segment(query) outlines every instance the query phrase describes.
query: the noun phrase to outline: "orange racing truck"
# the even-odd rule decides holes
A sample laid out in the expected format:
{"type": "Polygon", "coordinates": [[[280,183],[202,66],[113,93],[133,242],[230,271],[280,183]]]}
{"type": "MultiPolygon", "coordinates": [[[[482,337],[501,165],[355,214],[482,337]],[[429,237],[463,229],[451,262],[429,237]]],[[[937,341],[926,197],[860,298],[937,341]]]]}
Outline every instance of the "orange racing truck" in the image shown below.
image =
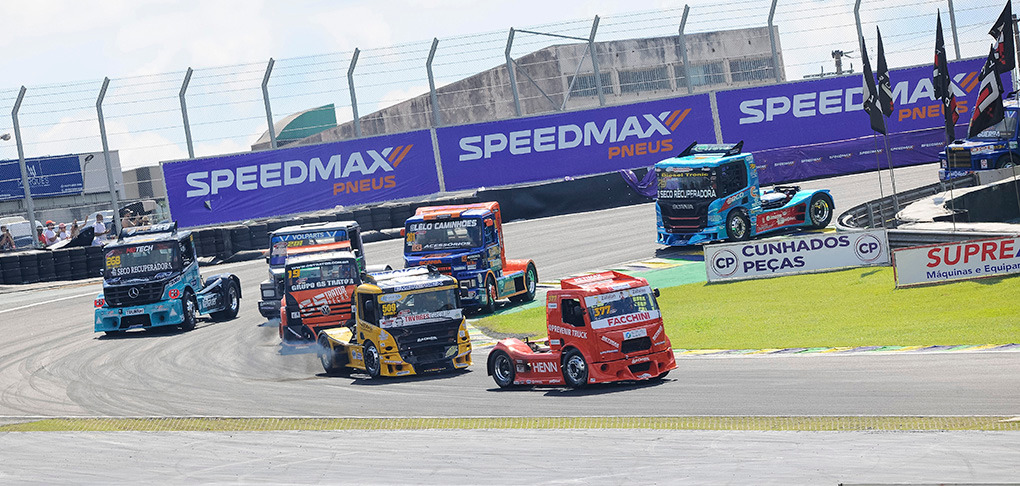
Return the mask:
{"type": "Polygon", "coordinates": [[[282,343],[288,345],[313,344],[320,330],[354,324],[352,307],[354,291],[361,282],[359,263],[348,242],[342,241],[329,244],[292,248],[287,251],[283,282],[283,297],[280,303],[280,314],[279,333],[282,343]]]}
{"type": "Polygon", "coordinates": [[[547,341],[530,342],[514,338],[500,340],[488,356],[487,370],[499,387],[504,388],[516,385],[563,385],[576,389],[592,383],[638,380],[661,379],[677,366],[670,340],[666,335],[657,301],[658,289],[651,289],[645,279],[610,271],[561,280],[561,289],[548,291],[546,300],[547,341]]]}
{"type": "Polygon", "coordinates": [[[537,270],[533,261],[526,259],[506,259],[501,217],[498,201],[461,205],[420,207],[412,217],[406,220],[402,233],[404,240],[404,260],[406,268],[431,265],[435,266],[442,272],[459,280],[461,302],[465,309],[478,308],[484,313],[494,312],[496,300],[509,298],[512,302],[526,302],[534,299],[537,283],[537,270]]]}

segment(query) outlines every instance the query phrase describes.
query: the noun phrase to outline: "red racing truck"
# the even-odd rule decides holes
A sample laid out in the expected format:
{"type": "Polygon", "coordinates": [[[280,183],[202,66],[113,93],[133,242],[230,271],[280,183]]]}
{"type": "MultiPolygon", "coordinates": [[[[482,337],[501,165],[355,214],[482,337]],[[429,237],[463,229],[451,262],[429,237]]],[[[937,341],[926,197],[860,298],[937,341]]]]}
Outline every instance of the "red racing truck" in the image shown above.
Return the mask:
{"type": "Polygon", "coordinates": [[[350,251],[350,242],[345,241],[324,245],[289,249],[285,265],[283,285],[283,297],[280,303],[279,335],[284,345],[314,344],[320,330],[354,324],[353,297],[355,289],[361,282],[360,265],[356,255],[350,251]]]}
{"type": "Polygon", "coordinates": [[[487,362],[488,373],[501,388],[517,385],[566,385],[573,388],[579,388],[591,383],[659,379],[665,377],[676,365],[671,343],[665,332],[657,301],[658,289],[651,289],[645,279],[610,271],[561,280],[561,289],[549,291],[546,299],[547,341],[529,342],[511,338],[500,341],[490,353],[487,362]]]}

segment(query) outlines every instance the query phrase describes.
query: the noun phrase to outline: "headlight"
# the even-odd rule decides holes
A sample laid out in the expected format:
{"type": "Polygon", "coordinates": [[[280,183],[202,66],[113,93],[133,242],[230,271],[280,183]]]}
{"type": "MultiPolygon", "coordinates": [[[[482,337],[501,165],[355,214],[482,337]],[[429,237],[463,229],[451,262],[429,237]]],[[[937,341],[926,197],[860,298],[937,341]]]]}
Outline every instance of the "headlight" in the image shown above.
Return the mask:
{"type": "Polygon", "coordinates": [[[262,295],[263,299],[273,299],[275,296],[275,290],[273,289],[262,289],[262,295]]]}

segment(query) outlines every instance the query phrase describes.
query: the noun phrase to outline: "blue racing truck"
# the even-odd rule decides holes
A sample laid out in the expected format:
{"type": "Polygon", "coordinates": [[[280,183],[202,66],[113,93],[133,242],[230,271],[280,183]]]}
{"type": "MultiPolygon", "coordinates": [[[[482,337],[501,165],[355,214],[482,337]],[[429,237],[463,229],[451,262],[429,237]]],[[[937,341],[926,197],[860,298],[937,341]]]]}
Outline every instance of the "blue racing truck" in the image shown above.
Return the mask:
{"type": "Polygon", "coordinates": [[[407,219],[401,233],[404,238],[404,260],[406,268],[434,264],[442,273],[455,277],[459,283],[461,305],[467,309],[477,308],[484,313],[493,313],[497,300],[508,298],[515,303],[534,300],[537,283],[537,271],[533,260],[518,259],[506,259],[500,210],[498,202],[483,202],[473,204],[425,207],[418,208],[415,215],[407,219]]]}
{"type": "Polygon", "coordinates": [[[740,241],[760,235],[793,228],[823,228],[829,224],[833,215],[834,205],[828,190],[803,191],[797,186],[776,186],[768,190],[760,190],[755,162],[750,153],[741,153],[743,143],[719,145],[698,144],[694,142],[677,156],[657,162],[654,167],[657,179],[657,200],[656,204],[658,243],[671,246],[695,245],[719,240],[740,241]]]}
{"type": "Polygon", "coordinates": [[[106,245],[104,249],[105,260],[103,290],[95,299],[95,332],[118,334],[130,329],[166,326],[177,326],[188,331],[196,327],[198,314],[208,314],[216,320],[230,320],[238,314],[241,291],[239,279],[233,274],[223,273],[202,280],[190,231],[177,231],[176,222],[150,226],[124,229],[116,242],[106,245]]]}
{"type": "Polygon", "coordinates": [[[1018,143],[1017,122],[1020,109],[1015,99],[1004,100],[1005,109],[1003,120],[981,132],[975,137],[964,140],[955,140],[943,151],[939,153],[940,168],[939,179],[943,181],[964,176],[982,170],[992,170],[1020,166],[1020,149],[1018,143]]]}

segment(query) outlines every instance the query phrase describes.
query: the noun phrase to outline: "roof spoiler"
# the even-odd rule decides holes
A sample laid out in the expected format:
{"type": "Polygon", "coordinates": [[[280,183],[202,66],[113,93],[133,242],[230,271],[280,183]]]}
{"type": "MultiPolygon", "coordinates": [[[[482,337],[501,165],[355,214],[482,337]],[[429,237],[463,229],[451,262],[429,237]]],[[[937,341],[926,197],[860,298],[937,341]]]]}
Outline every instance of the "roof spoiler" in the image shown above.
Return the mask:
{"type": "Polygon", "coordinates": [[[176,233],[178,228],[176,221],[168,223],[164,223],[145,226],[134,227],[122,229],[119,236],[120,239],[124,239],[128,237],[162,233],[176,233]]]}
{"type": "Polygon", "coordinates": [[[696,154],[717,153],[721,153],[725,156],[731,156],[740,154],[743,146],[743,141],[733,144],[699,144],[695,141],[675,157],[679,158],[696,154]]]}

